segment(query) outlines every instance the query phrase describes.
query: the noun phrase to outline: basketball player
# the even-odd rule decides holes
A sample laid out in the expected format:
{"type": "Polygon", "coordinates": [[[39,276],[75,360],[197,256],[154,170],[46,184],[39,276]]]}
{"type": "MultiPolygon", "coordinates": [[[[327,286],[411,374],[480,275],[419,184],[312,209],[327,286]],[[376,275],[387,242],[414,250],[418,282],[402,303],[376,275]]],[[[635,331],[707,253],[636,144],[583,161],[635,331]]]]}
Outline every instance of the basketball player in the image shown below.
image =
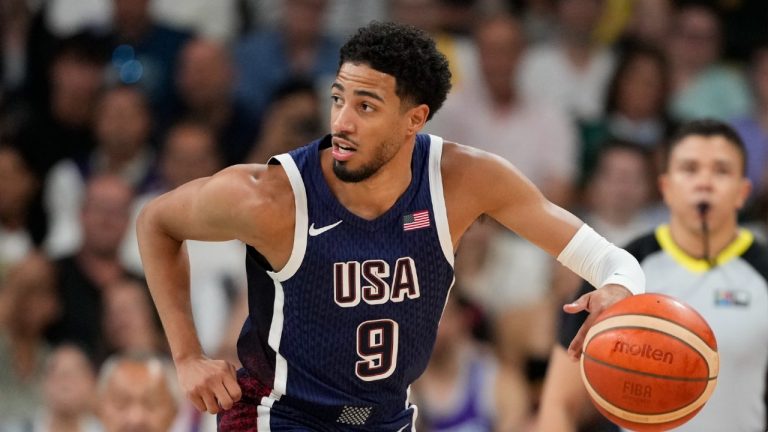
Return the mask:
{"type": "MultiPolygon", "coordinates": [[[[728,125],[712,120],[699,120],[682,125],[666,148],[665,167],[658,180],[664,200],[670,211],[669,223],[634,241],[626,249],[640,261],[647,277],[647,291],[671,295],[693,306],[708,322],[716,336],[720,358],[718,383],[711,398],[694,418],[676,430],[702,432],[742,432],[764,431],[768,428],[766,405],[766,381],[768,370],[768,250],[755,242],[751,233],[737,226],[737,212],[743,205],[750,191],[750,182],[745,176],[746,153],[741,139],[728,125]]],[[[542,403],[538,418],[539,431],[575,432],[590,407],[577,362],[580,350],[566,348],[569,338],[576,334],[585,317],[578,315],[563,315],[558,345],[553,348],[542,397],[542,403]]],[[[580,294],[592,290],[585,285],[580,294]]],[[[573,308],[567,305],[564,312],[573,312],[573,308]]]]}
{"type": "MultiPolygon", "coordinates": [[[[575,308],[597,312],[630,294],[644,291],[644,276],[635,258],[609,243],[574,216],[547,201],[535,187],[502,158],[418,132],[442,104],[451,85],[447,62],[424,31],[392,23],[373,23],[359,30],[341,49],[338,74],[332,85],[331,134],[289,153],[276,156],[266,165],[239,165],[185,185],[154,200],[142,212],[138,224],[140,250],[150,288],[165,327],[183,391],[200,410],[220,413],[219,427],[221,431],[336,430],[394,431],[411,429],[417,409],[408,403],[408,386],[422,373],[429,359],[442,309],[453,281],[453,253],[465,229],[484,213],[550,253],[600,289],[587,294],[575,308]],[[182,246],[185,238],[209,241],[239,239],[248,245],[246,263],[249,279],[249,314],[237,346],[243,367],[236,375],[232,365],[204,357],[190,314],[188,262],[182,246]]],[[[578,350],[585,331],[573,339],[578,350]]]]}

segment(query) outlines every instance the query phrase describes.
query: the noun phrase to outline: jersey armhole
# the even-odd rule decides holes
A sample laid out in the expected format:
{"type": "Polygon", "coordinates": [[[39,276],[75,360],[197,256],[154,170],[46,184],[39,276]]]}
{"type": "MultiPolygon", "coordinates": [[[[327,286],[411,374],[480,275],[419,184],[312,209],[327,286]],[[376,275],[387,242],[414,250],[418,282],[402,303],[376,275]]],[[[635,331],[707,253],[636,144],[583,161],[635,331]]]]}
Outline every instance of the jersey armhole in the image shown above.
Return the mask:
{"type": "Polygon", "coordinates": [[[307,245],[308,215],[308,210],[306,190],[304,184],[301,174],[294,160],[288,153],[277,155],[272,157],[269,163],[272,164],[276,161],[283,167],[289,179],[294,196],[295,208],[295,220],[294,237],[292,251],[288,261],[282,269],[276,272],[266,271],[273,279],[281,282],[286,280],[293,276],[299,268],[303,260],[307,245]]]}
{"type": "Polygon", "coordinates": [[[430,139],[429,168],[429,174],[430,192],[434,213],[435,220],[439,241],[445,257],[452,268],[454,265],[454,260],[453,245],[449,227],[443,187],[441,167],[441,161],[443,145],[443,140],[440,136],[429,135],[430,139]]]}

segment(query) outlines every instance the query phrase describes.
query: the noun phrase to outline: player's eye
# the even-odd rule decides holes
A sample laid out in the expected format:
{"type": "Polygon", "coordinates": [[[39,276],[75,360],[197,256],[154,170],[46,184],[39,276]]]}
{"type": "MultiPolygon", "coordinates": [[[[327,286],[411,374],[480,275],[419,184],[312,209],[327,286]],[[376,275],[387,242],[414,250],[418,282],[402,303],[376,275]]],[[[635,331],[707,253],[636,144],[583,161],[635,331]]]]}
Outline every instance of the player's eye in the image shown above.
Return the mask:
{"type": "Polygon", "coordinates": [[[361,105],[361,109],[365,112],[372,112],[374,111],[374,107],[371,105],[367,103],[362,103],[361,105]]]}
{"type": "Polygon", "coordinates": [[[336,105],[340,105],[342,101],[341,97],[337,95],[331,95],[331,99],[333,104],[336,105]]]}

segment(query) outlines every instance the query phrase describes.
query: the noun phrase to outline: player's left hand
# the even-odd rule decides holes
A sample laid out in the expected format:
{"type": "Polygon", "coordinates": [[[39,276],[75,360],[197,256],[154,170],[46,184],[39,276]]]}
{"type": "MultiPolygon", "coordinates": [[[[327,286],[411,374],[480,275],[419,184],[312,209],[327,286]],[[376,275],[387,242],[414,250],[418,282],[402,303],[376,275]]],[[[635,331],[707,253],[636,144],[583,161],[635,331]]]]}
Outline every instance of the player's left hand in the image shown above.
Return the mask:
{"type": "Polygon", "coordinates": [[[563,310],[568,313],[577,313],[583,311],[590,312],[584,323],[570,344],[568,350],[568,355],[574,360],[579,360],[581,355],[585,338],[588,331],[601,312],[617,302],[632,295],[628,289],[620,285],[614,284],[609,284],[590,292],[580,297],[574,302],[564,305],[563,310]]]}

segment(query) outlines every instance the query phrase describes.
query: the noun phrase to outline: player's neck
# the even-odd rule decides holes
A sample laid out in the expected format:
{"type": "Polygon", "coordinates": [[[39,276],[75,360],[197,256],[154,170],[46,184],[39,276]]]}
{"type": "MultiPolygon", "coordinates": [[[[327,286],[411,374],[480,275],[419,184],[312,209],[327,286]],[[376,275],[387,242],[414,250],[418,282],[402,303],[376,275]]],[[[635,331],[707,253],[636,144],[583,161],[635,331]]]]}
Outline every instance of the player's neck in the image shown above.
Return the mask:
{"type": "MultiPolygon", "coordinates": [[[[696,227],[684,225],[680,220],[670,219],[670,233],[676,245],[692,258],[705,258],[705,236],[701,227],[697,226],[696,227]]],[[[738,225],[735,220],[730,223],[726,223],[719,227],[710,230],[707,236],[709,254],[709,258],[717,257],[724,249],[734,241],[738,234],[738,225]]]]}
{"type": "Polygon", "coordinates": [[[402,149],[384,166],[369,178],[360,182],[344,182],[338,179],[332,170],[332,159],[330,152],[326,152],[325,156],[322,160],[324,177],[332,192],[342,205],[355,215],[368,220],[373,220],[390,209],[409,186],[412,179],[411,164],[413,145],[404,145],[402,149]]]}

